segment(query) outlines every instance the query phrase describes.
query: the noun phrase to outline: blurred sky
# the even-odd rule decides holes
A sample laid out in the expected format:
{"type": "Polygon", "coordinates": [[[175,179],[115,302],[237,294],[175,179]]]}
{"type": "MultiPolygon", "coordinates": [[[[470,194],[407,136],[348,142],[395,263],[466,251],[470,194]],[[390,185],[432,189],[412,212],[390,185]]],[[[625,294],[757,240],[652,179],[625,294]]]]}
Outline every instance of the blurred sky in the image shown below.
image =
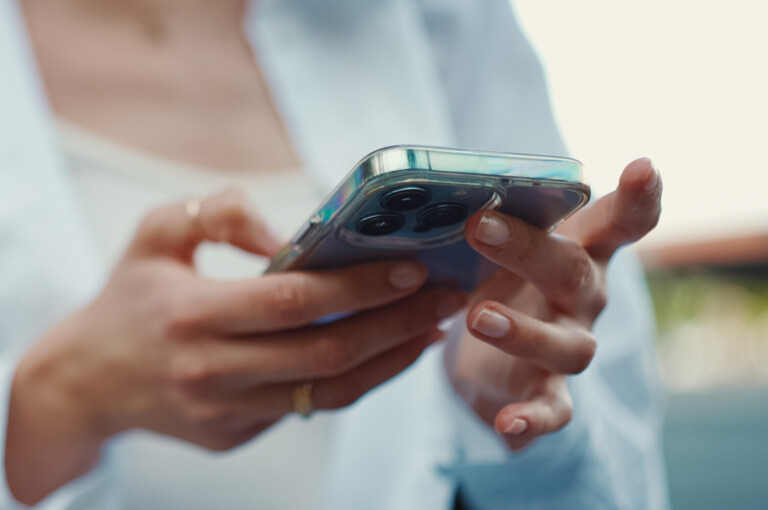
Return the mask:
{"type": "Polygon", "coordinates": [[[572,155],[585,163],[586,176],[598,194],[612,189],[625,163],[641,155],[650,155],[662,171],[665,188],[662,220],[657,231],[645,241],[647,246],[768,230],[768,29],[768,2],[760,0],[724,2],[705,0],[647,0],[640,2],[609,0],[518,0],[514,3],[522,24],[545,63],[556,114],[572,155]]]}

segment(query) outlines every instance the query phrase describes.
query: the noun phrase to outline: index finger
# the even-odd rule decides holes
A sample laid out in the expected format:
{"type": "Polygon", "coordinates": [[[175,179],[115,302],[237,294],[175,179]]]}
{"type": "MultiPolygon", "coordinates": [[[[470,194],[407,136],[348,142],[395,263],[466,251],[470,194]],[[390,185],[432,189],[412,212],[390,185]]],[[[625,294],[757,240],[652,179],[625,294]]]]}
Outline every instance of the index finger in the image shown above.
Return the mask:
{"type": "Polygon", "coordinates": [[[190,263],[196,247],[203,241],[224,242],[258,255],[272,256],[283,244],[274,237],[266,223],[256,210],[243,192],[237,189],[229,189],[200,201],[192,200],[185,203],[174,203],[151,211],[142,221],[128,249],[127,256],[160,255],[170,256],[190,263]]]}
{"type": "Polygon", "coordinates": [[[307,272],[303,271],[266,275],[258,278],[239,282],[208,281],[196,304],[191,305],[197,322],[217,332],[227,334],[259,333],[296,328],[310,324],[324,317],[335,314],[354,312],[377,307],[396,301],[417,291],[427,279],[427,268],[417,261],[391,261],[358,265],[343,269],[307,272]]]}
{"type": "Polygon", "coordinates": [[[562,307],[570,310],[582,307],[599,293],[601,280],[597,267],[589,255],[578,243],[559,235],[551,235],[521,220],[492,211],[481,211],[472,216],[466,223],[466,238],[470,246],[487,258],[504,269],[513,273],[536,286],[544,295],[562,307]]]}

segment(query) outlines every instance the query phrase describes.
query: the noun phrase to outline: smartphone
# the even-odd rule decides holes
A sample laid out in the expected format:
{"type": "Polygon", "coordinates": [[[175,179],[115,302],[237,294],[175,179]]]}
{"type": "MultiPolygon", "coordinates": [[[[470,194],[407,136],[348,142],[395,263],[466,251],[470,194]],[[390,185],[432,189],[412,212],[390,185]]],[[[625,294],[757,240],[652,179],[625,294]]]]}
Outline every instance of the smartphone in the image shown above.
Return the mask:
{"type": "Polygon", "coordinates": [[[491,209],[520,219],[549,232],[589,201],[590,189],[583,178],[581,162],[568,158],[414,146],[393,146],[380,149],[364,157],[342,181],[272,261],[266,272],[329,269],[378,260],[411,258],[421,260],[429,269],[428,283],[453,286],[469,292],[495,271],[496,267],[470,247],[464,237],[464,222],[475,212],[482,209],[491,209]]]}

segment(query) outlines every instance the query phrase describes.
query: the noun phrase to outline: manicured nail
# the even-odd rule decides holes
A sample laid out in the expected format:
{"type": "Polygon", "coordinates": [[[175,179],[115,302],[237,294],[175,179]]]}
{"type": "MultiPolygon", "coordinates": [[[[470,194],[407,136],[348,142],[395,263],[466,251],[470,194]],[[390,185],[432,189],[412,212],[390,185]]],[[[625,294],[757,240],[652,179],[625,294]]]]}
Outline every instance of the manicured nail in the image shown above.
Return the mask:
{"type": "Polygon", "coordinates": [[[652,161],[649,161],[650,170],[651,170],[650,174],[646,177],[646,181],[643,187],[646,192],[651,192],[655,190],[658,186],[660,178],[659,172],[655,166],[652,161]]]}
{"type": "Polygon", "coordinates": [[[462,309],[466,302],[466,298],[464,294],[456,292],[453,292],[442,297],[438,300],[436,312],[439,319],[445,319],[453,315],[462,309]]]}
{"type": "Polygon", "coordinates": [[[486,308],[475,316],[475,320],[472,321],[472,329],[486,336],[493,338],[500,338],[507,334],[512,326],[507,318],[502,315],[497,311],[486,308]]]}
{"type": "Polygon", "coordinates": [[[503,221],[491,215],[485,214],[480,221],[475,232],[475,239],[484,244],[492,246],[500,246],[507,242],[509,235],[509,230],[507,224],[503,221]]]}
{"type": "Polygon", "coordinates": [[[418,266],[413,263],[402,263],[394,267],[390,272],[388,277],[390,282],[396,289],[403,290],[410,289],[420,284],[423,280],[423,275],[418,266]]]}
{"type": "Polygon", "coordinates": [[[516,417],[508,427],[504,429],[503,433],[516,436],[522,434],[528,427],[528,423],[524,420],[516,417]]]}

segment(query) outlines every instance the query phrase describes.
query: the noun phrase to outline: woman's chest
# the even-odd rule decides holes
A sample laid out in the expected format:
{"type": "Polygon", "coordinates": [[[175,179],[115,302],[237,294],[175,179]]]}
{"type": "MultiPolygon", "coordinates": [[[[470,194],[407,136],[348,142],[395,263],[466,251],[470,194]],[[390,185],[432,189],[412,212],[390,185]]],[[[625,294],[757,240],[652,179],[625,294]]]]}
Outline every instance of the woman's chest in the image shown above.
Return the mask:
{"type": "Polygon", "coordinates": [[[177,30],[154,36],[142,25],[129,20],[116,24],[95,19],[92,13],[73,14],[45,3],[27,3],[25,7],[30,35],[50,101],[57,115],[124,144],[167,158],[212,168],[261,170],[296,167],[297,159],[256,60],[237,26],[215,33],[177,30]]]}

